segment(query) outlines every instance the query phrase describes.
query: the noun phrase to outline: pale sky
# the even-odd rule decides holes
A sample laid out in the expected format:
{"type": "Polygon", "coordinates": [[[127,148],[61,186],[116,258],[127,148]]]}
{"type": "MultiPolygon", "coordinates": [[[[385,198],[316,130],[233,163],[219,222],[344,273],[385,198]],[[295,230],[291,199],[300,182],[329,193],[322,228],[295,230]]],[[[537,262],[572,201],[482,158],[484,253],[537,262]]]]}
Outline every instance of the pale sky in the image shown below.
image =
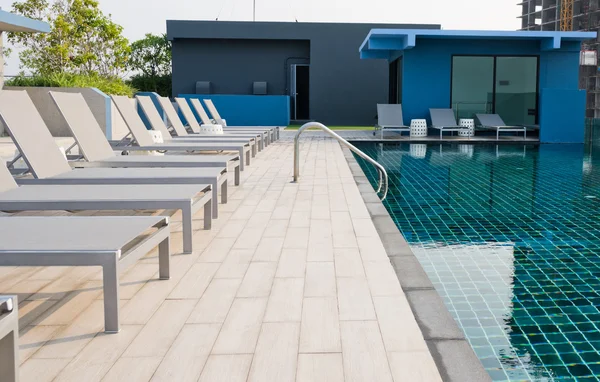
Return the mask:
{"type": "MultiPolygon", "coordinates": [[[[520,25],[519,19],[520,9],[516,4],[518,0],[382,0],[256,0],[256,21],[294,21],[294,17],[300,22],[362,22],[385,23],[420,23],[441,24],[443,29],[517,30],[520,25]]],[[[113,20],[124,27],[124,35],[131,41],[141,38],[146,33],[164,33],[166,29],[166,20],[214,20],[220,13],[219,20],[252,20],[252,0],[98,0],[103,11],[112,15],[113,20]]],[[[19,71],[18,52],[14,52],[7,62],[5,74],[15,74],[19,71]]],[[[13,0],[0,0],[0,6],[3,10],[10,11],[13,0]]]]}

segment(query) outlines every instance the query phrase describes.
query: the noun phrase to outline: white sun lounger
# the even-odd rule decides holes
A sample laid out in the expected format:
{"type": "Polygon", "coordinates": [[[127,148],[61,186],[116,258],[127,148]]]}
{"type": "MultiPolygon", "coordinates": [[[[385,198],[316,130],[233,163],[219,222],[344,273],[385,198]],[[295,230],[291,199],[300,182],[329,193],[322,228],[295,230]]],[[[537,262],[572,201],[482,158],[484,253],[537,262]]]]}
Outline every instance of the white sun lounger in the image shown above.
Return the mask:
{"type": "Polygon", "coordinates": [[[149,122],[153,130],[161,132],[165,143],[183,141],[193,143],[193,142],[208,143],[230,143],[249,144],[251,148],[253,158],[256,154],[256,141],[252,138],[232,138],[210,137],[206,139],[199,137],[178,137],[180,136],[173,137],[159,113],[152,100],[149,96],[137,96],[136,98],[142,110],[149,122]]]}
{"type": "Polygon", "coordinates": [[[25,91],[11,91],[5,90],[0,93],[0,117],[35,179],[18,179],[18,183],[23,184],[202,184],[212,184],[212,211],[214,219],[218,217],[218,190],[220,185],[221,189],[222,204],[227,202],[227,169],[215,167],[209,168],[82,168],[72,169],[67,160],[60,151],[35,106],[25,91]]]}
{"type": "MultiPolygon", "coordinates": [[[[228,131],[232,129],[240,130],[245,130],[266,129],[270,130],[274,135],[274,139],[279,139],[279,130],[280,130],[278,126],[231,126],[227,125],[226,121],[221,116],[211,99],[204,99],[204,101],[215,122],[220,125],[222,125],[224,129],[228,131]]],[[[201,104],[198,99],[198,103],[191,102],[197,108],[201,104]]]]}
{"type": "Polygon", "coordinates": [[[192,253],[192,218],[200,208],[204,208],[204,229],[210,229],[212,222],[211,186],[198,184],[190,185],[170,185],[166,184],[144,185],[126,185],[122,184],[100,185],[58,185],[32,184],[19,187],[6,167],[0,163],[0,211],[16,211],[67,210],[71,211],[94,210],[106,210],[110,211],[123,210],[181,210],[182,215],[183,244],[185,253],[192,253]]]}
{"type": "MultiPolygon", "coordinates": [[[[188,126],[192,133],[200,133],[201,129],[201,126],[195,116],[187,100],[183,98],[174,98],[177,104],[186,121],[188,126]]],[[[267,130],[238,130],[234,129],[223,133],[225,134],[234,135],[259,134],[262,138],[262,142],[263,148],[269,145],[271,140],[271,131],[267,130]]],[[[200,109],[196,108],[201,116],[201,120],[203,124],[212,125],[212,122],[204,110],[204,109],[200,104],[200,109]],[[200,110],[204,115],[200,114],[200,110]]],[[[191,102],[195,101],[200,102],[196,99],[192,99],[191,102]]]]}
{"type": "Polygon", "coordinates": [[[449,132],[468,130],[468,127],[462,127],[456,123],[453,109],[440,109],[430,108],[430,114],[432,123],[432,127],[440,131],[440,140],[442,139],[442,135],[444,131],[451,131],[449,132]]]}
{"type": "Polygon", "coordinates": [[[159,167],[172,168],[182,168],[187,167],[194,168],[217,167],[233,169],[235,177],[235,185],[239,185],[240,177],[240,155],[176,155],[154,156],[122,155],[115,154],[82,95],[78,93],[50,92],[51,96],[65,120],[85,160],[70,161],[71,167],[130,167],[155,168],[159,167]]]}
{"type": "Polygon", "coordinates": [[[402,104],[377,104],[377,109],[378,121],[373,134],[374,136],[379,129],[380,133],[380,138],[383,138],[383,134],[384,130],[390,131],[402,132],[410,132],[410,128],[404,124],[402,109],[402,104]]]}
{"type": "Polygon", "coordinates": [[[240,160],[240,170],[243,171],[245,164],[250,164],[251,150],[249,143],[206,143],[195,141],[183,140],[180,142],[172,140],[164,143],[155,143],[146,128],[135,108],[131,103],[129,98],[125,96],[111,96],[114,104],[121,115],[134,139],[134,143],[138,146],[119,146],[113,147],[113,149],[133,151],[134,150],[142,151],[153,150],[174,152],[186,152],[191,153],[195,152],[234,151],[239,153],[240,158],[246,158],[246,162],[240,160]]]}
{"type": "Polygon", "coordinates": [[[263,151],[263,141],[262,134],[258,133],[236,134],[225,133],[221,134],[204,134],[188,133],[170,99],[166,97],[158,97],[158,100],[166,116],[172,127],[172,132],[175,134],[174,139],[183,138],[201,139],[208,142],[220,142],[252,140],[255,144],[253,148],[256,152],[256,147],[258,147],[258,151],[263,151]]]}
{"type": "Polygon", "coordinates": [[[18,327],[18,315],[17,296],[0,296],[0,380],[5,381],[18,381],[19,365],[19,347],[18,340],[19,336],[18,327]]]}
{"type": "Polygon", "coordinates": [[[527,128],[524,126],[509,126],[505,124],[501,117],[497,114],[475,114],[480,123],[483,128],[491,129],[496,130],[497,136],[498,141],[500,132],[523,132],[525,140],[527,136],[527,128]]]}
{"type": "MultiPolygon", "coordinates": [[[[106,332],[114,333],[119,331],[119,274],[158,245],[159,271],[160,279],[169,279],[169,239],[170,231],[167,217],[159,217],[30,217],[12,216],[0,218],[0,231],[2,235],[0,242],[0,266],[101,266],[103,271],[104,319],[106,332]]],[[[0,349],[0,372],[4,373],[6,369],[2,367],[6,360],[2,358],[0,349]]],[[[3,325],[0,316],[0,332],[3,325]]]]}

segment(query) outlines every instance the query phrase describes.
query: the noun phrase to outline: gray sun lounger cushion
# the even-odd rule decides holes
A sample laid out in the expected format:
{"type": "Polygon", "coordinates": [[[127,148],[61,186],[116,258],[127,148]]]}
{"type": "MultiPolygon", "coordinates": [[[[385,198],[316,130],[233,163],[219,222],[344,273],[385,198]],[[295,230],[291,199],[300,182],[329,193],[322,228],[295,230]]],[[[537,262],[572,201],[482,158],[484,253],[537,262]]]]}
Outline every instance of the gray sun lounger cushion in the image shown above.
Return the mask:
{"type": "Polygon", "coordinates": [[[497,135],[497,139],[499,139],[499,134],[501,131],[508,132],[524,132],[524,138],[526,138],[527,132],[527,128],[524,126],[514,126],[506,125],[502,119],[498,114],[476,114],[476,117],[479,121],[482,127],[496,130],[497,135]]]}
{"type": "Polygon", "coordinates": [[[454,115],[454,111],[451,109],[438,109],[432,108],[429,109],[432,123],[432,127],[437,128],[461,128],[457,123],[454,115]]]}
{"type": "Polygon", "coordinates": [[[151,150],[168,151],[191,152],[214,151],[237,151],[242,159],[245,156],[246,161],[240,160],[240,169],[244,171],[244,165],[250,163],[250,156],[251,149],[250,144],[238,143],[206,143],[202,142],[185,140],[180,141],[170,141],[163,143],[154,143],[143,122],[127,96],[111,96],[114,104],[121,115],[134,138],[138,146],[117,147],[115,148],[126,150],[151,150]]]}
{"type": "Polygon", "coordinates": [[[183,234],[184,252],[188,253],[192,252],[192,218],[200,208],[204,208],[204,229],[210,229],[212,222],[212,200],[211,185],[126,185],[121,184],[111,185],[55,185],[33,184],[19,187],[8,170],[4,165],[0,165],[0,211],[43,210],[137,210],[181,210],[183,234]]]}
{"type": "Polygon", "coordinates": [[[137,217],[0,217],[0,227],[3,237],[0,241],[0,266],[101,266],[103,274],[104,310],[105,331],[110,333],[119,332],[119,274],[154,248],[158,246],[159,270],[159,279],[169,279],[170,275],[169,263],[170,259],[169,244],[170,230],[167,217],[137,217]]]}
{"type": "Polygon", "coordinates": [[[19,367],[19,328],[18,305],[17,296],[0,296],[0,381],[18,381],[19,367]]]}
{"type": "Polygon", "coordinates": [[[378,120],[378,126],[382,128],[410,128],[404,124],[402,108],[402,104],[377,104],[378,120]]]}
{"type": "Polygon", "coordinates": [[[105,136],[82,95],[78,93],[50,92],[51,97],[62,114],[86,161],[69,162],[72,167],[166,167],[231,167],[235,174],[235,185],[239,184],[240,159],[239,155],[177,155],[155,156],[123,155],[116,155],[105,136]]]}

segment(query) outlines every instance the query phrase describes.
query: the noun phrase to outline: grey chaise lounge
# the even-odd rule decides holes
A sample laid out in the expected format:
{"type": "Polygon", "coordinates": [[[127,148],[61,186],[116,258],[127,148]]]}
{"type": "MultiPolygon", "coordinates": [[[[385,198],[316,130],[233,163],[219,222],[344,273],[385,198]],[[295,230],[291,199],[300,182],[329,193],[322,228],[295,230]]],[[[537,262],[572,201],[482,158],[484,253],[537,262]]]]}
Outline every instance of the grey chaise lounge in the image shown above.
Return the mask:
{"type": "MultiPolygon", "coordinates": [[[[278,140],[279,136],[280,130],[278,126],[231,126],[227,125],[226,121],[221,116],[211,99],[204,99],[205,104],[209,111],[212,116],[212,118],[217,124],[222,125],[225,131],[246,131],[267,130],[271,132],[273,140],[278,140]]],[[[194,107],[198,109],[203,107],[200,102],[197,98],[195,103],[193,98],[192,103],[194,107]]]]}
{"type": "Polygon", "coordinates": [[[214,218],[218,218],[218,189],[220,185],[222,203],[227,203],[227,169],[214,167],[208,168],[82,168],[72,169],[67,160],[60,151],[35,106],[25,91],[13,91],[5,90],[0,93],[0,117],[35,179],[25,178],[19,178],[17,183],[24,184],[189,184],[212,185],[212,213],[214,218]]]}
{"type": "MultiPolygon", "coordinates": [[[[160,279],[169,279],[169,239],[170,231],[167,217],[132,216],[124,217],[35,217],[10,216],[0,218],[0,231],[2,235],[0,242],[0,266],[101,266],[103,271],[104,312],[105,330],[110,333],[119,332],[119,273],[158,246],[159,270],[160,279]]],[[[0,359],[0,367],[4,361],[0,359]]]]}
{"type": "MultiPolygon", "coordinates": [[[[195,116],[187,100],[183,98],[174,98],[180,111],[186,121],[188,126],[192,133],[200,133],[201,129],[201,126],[195,116]]],[[[242,130],[227,130],[224,134],[234,135],[259,134],[262,138],[261,143],[262,141],[263,148],[267,146],[271,143],[271,132],[268,130],[250,130],[246,131],[242,130]]],[[[212,125],[212,122],[202,107],[199,109],[195,107],[198,111],[199,115],[201,115],[201,120],[203,124],[212,125]],[[204,115],[204,116],[200,113],[200,109],[204,115]]],[[[195,101],[200,102],[196,99],[192,99],[191,101],[195,101]]]]}
{"type": "Polygon", "coordinates": [[[239,134],[224,133],[216,135],[210,134],[188,133],[170,99],[166,97],[158,97],[158,100],[168,120],[172,127],[172,133],[174,133],[174,139],[183,138],[188,138],[201,139],[207,142],[222,142],[237,141],[250,140],[254,142],[253,148],[253,152],[255,152],[258,146],[258,151],[262,151],[264,147],[262,134],[257,133],[239,134]]]}
{"type": "Polygon", "coordinates": [[[509,126],[505,124],[501,117],[497,114],[476,114],[477,119],[479,120],[480,124],[483,128],[492,129],[496,131],[497,139],[498,141],[500,132],[522,132],[525,140],[527,137],[527,128],[524,126],[509,126]]]}
{"type": "Polygon", "coordinates": [[[439,130],[440,134],[440,139],[442,139],[442,135],[444,131],[452,132],[457,131],[470,130],[466,127],[462,127],[457,124],[454,114],[454,111],[451,109],[442,109],[430,108],[430,115],[432,123],[432,127],[439,130]]]}
{"type": "Polygon", "coordinates": [[[402,109],[402,104],[377,104],[377,109],[378,121],[373,134],[374,136],[379,129],[380,133],[380,138],[383,138],[383,130],[399,132],[402,134],[402,132],[410,132],[410,128],[404,124],[402,109]]]}
{"type": "Polygon", "coordinates": [[[251,151],[250,144],[234,143],[204,143],[195,141],[184,140],[180,142],[172,140],[164,143],[155,143],[150,135],[132,103],[128,97],[124,96],[111,96],[112,100],[122,117],[130,131],[134,142],[138,146],[122,146],[116,145],[113,149],[132,151],[143,151],[152,150],[174,152],[185,152],[189,153],[200,152],[229,151],[237,152],[241,158],[246,158],[246,162],[240,160],[240,170],[243,171],[245,164],[250,164],[251,151]]]}
{"type": "Polygon", "coordinates": [[[90,210],[181,210],[182,214],[183,245],[185,253],[191,253],[193,249],[192,237],[193,233],[192,218],[200,208],[204,208],[204,229],[210,229],[212,223],[211,186],[198,184],[190,185],[122,185],[117,184],[107,185],[54,185],[34,184],[19,186],[5,166],[0,163],[0,211],[12,212],[16,211],[67,210],[73,211],[90,210]]]}
{"type": "Polygon", "coordinates": [[[233,169],[235,177],[234,185],[239,185],[240,179],[240,155],[165,155],[161,156],[119,155],[115,154],[82,95],[78,93],[50,92],[51,96],[65,120],[85,160],[70,161],[71,166],[79,168],[94,167],[129,167],[154,168],[158,167],[171,168],[182,168],[187,167],[194,168],[217,167],[233,169]]]}
{"type": "Polygon", "coordinates": [[[17,296],[0,296],[0,381],[18,381],[19,365],[19,347],[18,340],[19,336],[18,323],[18,309],[17,296]]]}

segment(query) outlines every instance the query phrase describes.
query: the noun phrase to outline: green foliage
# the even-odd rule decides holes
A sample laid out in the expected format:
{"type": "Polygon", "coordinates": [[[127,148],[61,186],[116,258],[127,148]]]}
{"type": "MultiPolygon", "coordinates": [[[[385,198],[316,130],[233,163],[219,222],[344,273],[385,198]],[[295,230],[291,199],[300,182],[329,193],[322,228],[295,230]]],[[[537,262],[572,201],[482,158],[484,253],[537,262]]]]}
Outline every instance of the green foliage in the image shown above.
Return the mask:
{"type": "Polygon", "coordinates": [[[146,77],[161,77],[171,74],[171,43],[167,39],[166,34],[160,35],[146,34],[144,38],[133,42],[130,47],[131,53],[128,64],[128,68],[146,77]]]}
{"type": "Polygon", "coordinates": [[[6,81],[4,86],[40,87],[71,87],[82,88],[93,87],[98,89],[108,95],[122,95],[133,96],[137,90],[121,79],[116,77],[109,78],[100,76],[96,74],[87,75],[81,74],[58,73],[47,75],[37,75],[32,77],[18,76],[6,81]]]}
{"type": "Polygon", "coordinates": [[[172,78],[170,73],[166,75],[159,76],[137,75],[133,76],[128,82],[131,86],[141,91],[148,92],[156,92],[162,96],[169,97],[171,96],[172,82],[172,78]]]}
{"type": "Polygon", "coordinates": [[[8,42],[24,48],[20,55],[21,67],[30,69],[35,74],[43,76],[58,73],[82,74],[88,76],[96,74],[101,76],[112,77],[119,75],[125,70],[130,51],[128,40],[122,36],[122,27],[116,24],[99,9],[97,0],[56,0],[52,3],[48,0],[26,0],[13,3],[12,12],[31,18],[48,22],[51,27],[51,33],[8,33],[8,42]]]}

